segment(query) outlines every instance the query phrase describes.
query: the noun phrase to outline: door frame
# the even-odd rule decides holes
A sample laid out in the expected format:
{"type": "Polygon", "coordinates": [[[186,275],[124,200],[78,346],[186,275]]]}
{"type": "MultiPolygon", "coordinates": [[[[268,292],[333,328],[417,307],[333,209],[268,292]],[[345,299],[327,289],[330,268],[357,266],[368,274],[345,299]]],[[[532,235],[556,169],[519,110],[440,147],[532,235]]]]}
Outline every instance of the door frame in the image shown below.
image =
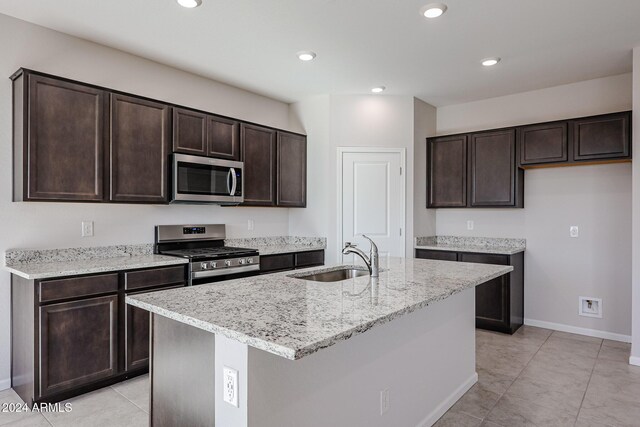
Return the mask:
{"type": "Polygon", "coordinates": [[[343,229],[343,175],[342,177],[344,158],[344,154],[359,153],[380,153],[384,154],[391,153],[398,153],[400,156],[400,163],[402,172],[400,182],[401,188],[401,192],[400,196],[401,200],[401,214],[402,248],[401,257],[406,257],[406,180],[407,173],[406,148],[370,147],[362,147],[342,146],[337,148],[337,244],[337,263],[343,262],[342,256],[343,242],[342,243],[343,229]]]}

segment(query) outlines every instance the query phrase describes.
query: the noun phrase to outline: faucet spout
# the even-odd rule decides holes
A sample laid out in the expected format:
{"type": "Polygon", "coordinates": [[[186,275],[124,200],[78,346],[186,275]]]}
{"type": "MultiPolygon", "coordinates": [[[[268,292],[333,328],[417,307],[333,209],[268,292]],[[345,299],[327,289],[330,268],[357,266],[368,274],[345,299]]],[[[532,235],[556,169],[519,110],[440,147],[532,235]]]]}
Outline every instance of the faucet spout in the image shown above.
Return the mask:
{"type": "Polygon", "coordinates": [[[379,277],[379,260],[378,249],[373,240],[366,236],[362,235],[365,238],[370,241],[371,245],[370,255],[368,256],[361,250],[356,247],[357,245],[353,244],[349,242],[345,242],[345,246],[342,251],[343,255],[347,255],[352,253],[359,256],[364,262],[369,270],[370,276],[375,278],[379,277]]]}

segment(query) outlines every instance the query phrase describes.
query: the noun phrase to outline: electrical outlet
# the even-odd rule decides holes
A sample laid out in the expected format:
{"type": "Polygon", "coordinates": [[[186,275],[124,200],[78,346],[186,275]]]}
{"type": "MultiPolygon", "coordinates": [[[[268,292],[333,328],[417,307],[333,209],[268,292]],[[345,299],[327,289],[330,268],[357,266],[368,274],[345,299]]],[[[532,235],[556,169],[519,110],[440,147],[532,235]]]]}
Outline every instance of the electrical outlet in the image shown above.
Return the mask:
{"type": "Polygon", "coordinates": [[[247,225],[249,231],[254,230],[254,220],[250,220],[252,219],[248,220],[247,225]]]}
{"type": "Polygon", "coordinates": [[[571,226],[570,229],[570,237],[573,238],[578,238],[579,236],[579,227],[577,226],[571,226]]]}
{"type": "Polygon", "coordinates": [[[474,228],[474,221],[472,220],[468,220],[467,223],[467,230],[473,230],[474,228]]]}
{"type": "Polygon", "coordinates": [[[238,371],[234,369],[225,366],[223,369],[223,400],[228,403],[236,407],[239,407],[238,402],[238,371]]]}
{"type": "Polygon", "coordinates": [[[600,318],[602,318],[602,299],[600,298],[585,297],[579,296],[579,310],[578,314],[582,316],[600,318]]]}
{"type": "Polygon", "coordinates": [[[388,389],[387,389],[380,391],[380,415],[382,415],[386,413],[389,409],[390,405],[390,394],[388,389]]]}
{"type": "Polygon", "coordinates": [[[94,225],[93,221],[83,221],[82,224],[82,237],[90,237],[94,235],[94,225]]]}

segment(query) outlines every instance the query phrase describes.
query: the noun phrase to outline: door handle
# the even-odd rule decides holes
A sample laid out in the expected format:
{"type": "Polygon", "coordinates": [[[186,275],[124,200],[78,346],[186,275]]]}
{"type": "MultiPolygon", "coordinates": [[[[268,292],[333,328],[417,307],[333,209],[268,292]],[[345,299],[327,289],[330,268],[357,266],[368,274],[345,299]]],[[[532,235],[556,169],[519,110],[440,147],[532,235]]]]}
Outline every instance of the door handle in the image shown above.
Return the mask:
{"type": "Polygon", "coordinates": [[[230,173],[232,177],[232,186],[230,191],[230,195],[232,196],[235,195],[236,190],[237,186],[237,179],[236,172],[235,168],[230,168],[230,173]]]}
{"type": "Polygon", "coordinates": [[[226,182],[227,186],[227,191],[231,196],[233,193],[231,189],[230,179],[231,177],[233,168],[231,168],[228,173],[226,182]]]}

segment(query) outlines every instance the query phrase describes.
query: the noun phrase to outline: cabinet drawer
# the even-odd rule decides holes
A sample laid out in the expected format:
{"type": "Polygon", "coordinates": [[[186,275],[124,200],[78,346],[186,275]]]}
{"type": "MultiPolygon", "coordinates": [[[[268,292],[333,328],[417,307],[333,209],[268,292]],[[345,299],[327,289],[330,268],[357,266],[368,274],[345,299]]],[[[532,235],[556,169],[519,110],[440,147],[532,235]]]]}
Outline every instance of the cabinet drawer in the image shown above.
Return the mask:
{"type": "Polygon", "coordinates": [[[466,253],[461,253],[458,260],[462,262],[477,263],[491,264],[504,265],[509,265],[509,257],[505,255],[486,254],[466,253]]]}
{"type": "Polygon", "coordinates": [[[137,289],[170,284],[176,284],[185,282],[185,267],[181,265],[182,266],[176,266],[127,272],[124,273],[125,281],[125,290],[137,289]]]}
{"type": "Polygon", "coordinates": [[[39,283],[39,302],[46,302],[64,299],[81,297],[118,291],[118,273],[102,275],[53,280],[43,281],[39,283]]]}
{"type": "Polygon", "coordinates": [[[294,254],[284,254],[280,255],[276,255],[260,256],[260,271],[263,272],[292,269],[294,268],[294,254]]]}
{"type": "Polygon", "coordinates": [[[450,261],[457,261],[457,252],[443,251],[429,250],[421,249],[417,249],[415,257],[423,259],[439,260],[450,261]]]}
{"type": "Polygon", "coordinates": [[[316,265],[324,265],[324,253],[323,249],[318,251],[313,251],[297,253],[295,255],[295,266],[300,267],[316,265]]]}

